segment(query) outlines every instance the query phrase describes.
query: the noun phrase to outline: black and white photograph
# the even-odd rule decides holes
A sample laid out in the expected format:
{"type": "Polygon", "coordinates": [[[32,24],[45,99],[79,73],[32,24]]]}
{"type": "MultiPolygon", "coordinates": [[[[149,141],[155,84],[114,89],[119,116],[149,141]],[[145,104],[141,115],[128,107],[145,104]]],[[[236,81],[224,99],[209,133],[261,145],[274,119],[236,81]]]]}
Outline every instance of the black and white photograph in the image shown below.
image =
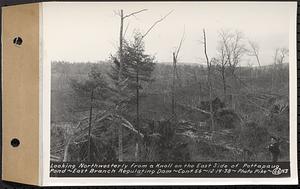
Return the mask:
{"type": "MultiPolygon", "coordinates": [[[[166,168],[174,166],[195,166],[192,172],[193,177],[197,177],[197,169],[212,166],[216,169],[225,167],[239,163],[242,170],[245,166],[244,162],[255,167],[281,165],[281,163],[288,166],[291,159],[290,80],[291,66],[295,50],[290,40],[295,31],[291,31],[291,10],[295,10],[293,4],[286,3],[206,2],[108,2],[104,3],[74,3],[46,4],[43,13],[45,49],[44,54],[51,69],[51,95],[50,156],[51,164],[49,169],[84,165],[92,169],[103,163],[126,163],[133,169],[135,176],[153,174],[146,171],[139,172],[134,170],[151,164],[156,168],[166,168]]],[[[241,177],[243,172],[237,169],[233,176],[241,177]]],[[[286,173],[284,168],[280,169],[278,174],[271,172],[274,176],[286,173]]],[[[88,175],[79,171],[71,174],[88,175]]],[[[53,177],[60,173],[54,170],[53,177]]],[[[256,177],[263,176],[257,172],[256,177]]]]}

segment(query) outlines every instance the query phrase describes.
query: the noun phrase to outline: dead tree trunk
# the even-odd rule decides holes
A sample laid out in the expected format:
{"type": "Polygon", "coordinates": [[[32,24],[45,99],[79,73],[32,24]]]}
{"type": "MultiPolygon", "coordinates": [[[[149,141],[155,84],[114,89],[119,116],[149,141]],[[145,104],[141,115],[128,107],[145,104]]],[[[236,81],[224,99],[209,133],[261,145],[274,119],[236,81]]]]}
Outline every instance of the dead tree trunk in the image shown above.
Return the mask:
{"type": "Polygon", "coordinates": [[[211,126],[211,130],[214,131],[215,129],[214,122],[214,118],[212,102],[212,90],[211,73],[211,62],[209,60],[207,53],[207,45],[206,38],[205,29],[203,29],[203,34],[204,42],[203,40],[204,48],[204,52],[206,60],[207,65],[207,69],[208,73],[207,77],[209,88],[209,96],[210,112],[211,126]]]}
{"type": "MultiPolygon", "coordinates": [[[[120,66],[118,76],[118,85],[120,85],[120,84],[122,80],[123,61],[123,23],[124,21],[123,10],[121,10],[120,17],[120,37],[119,41],[120,45],[119,48],[119,52],[120,66]]],[[[121,123],[118,126],[118,159],[120,162],[123,161],[123,132],[122,128],[121,123]]],[[[121,92],[121,87],[122,86],[118,86],[119,91],[121,92]]]]}
{"type": "Polygon", "coordinates": [[[173,53],[173,68],[172,83],[172,115],[174,119],[176,115],[175,111],[176,105],[176,103],[175,89],[175,85],[176,69],[176,57],[174,51],[173,53]]]}
{"type": "Polygon", "coordinates": [[[139,68],[138,63],[137,61],[136,70],[136,129],[138,133],[138,135],[136,135],[136,150],[135,157],[136,161],[139,161],[140,154],[141,150],[140,149],[141,145],[140,136],[139,138],[140,133],[139,122],[139,68]]]}

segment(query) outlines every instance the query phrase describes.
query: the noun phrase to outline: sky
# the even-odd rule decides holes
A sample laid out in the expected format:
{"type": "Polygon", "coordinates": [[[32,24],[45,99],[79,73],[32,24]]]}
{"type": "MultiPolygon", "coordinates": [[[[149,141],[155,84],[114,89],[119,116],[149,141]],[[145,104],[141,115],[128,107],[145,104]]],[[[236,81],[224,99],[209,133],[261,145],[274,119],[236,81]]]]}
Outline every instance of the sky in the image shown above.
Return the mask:
{"type": "MultiPolygon", "coordinates": [[[[120,17],[116,14],[120,9],[124,9],[124,15],[143,9],[149,9],[126,19],[124,23],[124,31],[128,24],[128,27],[125,38],[131,40],[135,31],[139,31],[144,34],[154,22],[173,10],[171,14],[154,28],[145,38],[145,49],[147,54],[155,55],[158,62],[172,62],[172,53],[178,45],[184,30],[185,32],[185,38],[179,56],[179,62],[204,64],[203,44],[201,42],[203,38],[203,30],[205,27],[207,38],[207,44],[208,54],[210,58],[216,56],[216,50],[219,38],[219,33],[221,30],[238,31],[242,32],[244,36],[244,42],[255,41],[259,46],[259,57],[262,65],[272,64],[275,48],[289,47],[289,32],[290,24],[296,24],[290,22],[292,16],[297,15],[294,11],[295,3],[273,2],[247,2],[205,2],[130,2],[112,2],[100,3],[90,2],[81,3],[59,2],[43,3],[43,11],[44,53],[49,61],[60,60],[74,62],[103,61],[108,60],[110,54],[115,54],[118,48],[119,41],[120,17]]],[[[255,59],[245,55],[242,64],[251,64],[256,65],[255,59]]]]}

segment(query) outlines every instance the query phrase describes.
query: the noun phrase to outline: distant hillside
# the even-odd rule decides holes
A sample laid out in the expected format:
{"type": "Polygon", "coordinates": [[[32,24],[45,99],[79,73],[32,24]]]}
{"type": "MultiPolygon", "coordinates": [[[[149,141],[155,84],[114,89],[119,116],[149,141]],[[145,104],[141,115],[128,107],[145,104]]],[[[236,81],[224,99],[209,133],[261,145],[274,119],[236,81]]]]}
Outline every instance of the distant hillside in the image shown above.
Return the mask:
{"type": "MultiPolygon", "coordinates": [[[[237,75],[239,80],[228,76],[227,80],[228,86],[228,93],[238,93],[242,94],[253,93],[265,93],[281,95],[287,95],[288,91],[288,64],[284,64],[276,68],[273,65],[250,68],[252,67],[241,67],[237,68],[237,75]],[[272,87],[272,76],[274,81],[272,87]]],[[[111,84],[110,79],[107,74],[110,72],[111,64],[107,62],[102,61],[97,63],[79,63],[57,62],[52,62],[52,98],[54,98],[52,105],[55,119],[59,120],[64,117],[67,110],[68,92],[72,92],[69,83],[71,79],[83,80],[87,78],[87,75],[93,66],[100,67],[107,81],[111,84]],[[66,104],[65,109],[57,108],[62,104],[66,104]]],[[[155,81],[143,86],[141,93],[141,113],[151,115],[158,119],[170,116],[164,112],[170,112],[171,100],[172,72],[172,65],[164,64],[156,64],[152,76],[155,81]],[[153,115],[151,113],[155,112],[153,115]]],[[[177,66],[178,74],[176,96],[178,103],[192,105],[196,106],[202,101],[208,100],[208,92],[206,68],[195,64],[180,64],[177,66]]],[[[222,98],[222,94],[223,88],[220,76],[215,67],[213,80],[214,96],[222,98]]],[[[239,99],[244,101],[243,96],[239,95],[235,100],[239,99]]],[[[244,103],[236,101],[237,106],[244,103]]]]}

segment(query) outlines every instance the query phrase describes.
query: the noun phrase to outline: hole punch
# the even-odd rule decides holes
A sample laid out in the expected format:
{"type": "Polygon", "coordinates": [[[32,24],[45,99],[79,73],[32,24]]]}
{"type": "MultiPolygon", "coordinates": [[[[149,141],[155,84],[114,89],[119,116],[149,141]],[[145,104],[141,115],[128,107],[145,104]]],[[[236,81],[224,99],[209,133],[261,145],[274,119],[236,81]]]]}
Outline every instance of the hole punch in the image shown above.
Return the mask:
{"type": "Polygon", "coordinates": [[[13,43],[17,46],[21,46],[21,45],[23,42],[22,38],[20,37],[16,37],[13,39],[13,43]]]}
{"type": "Polygon", "coordinates": [[[18,147],[20,145],[20,141],[16,138],[13,138],[11,141],[11,146],[15,148],[16,147],[18,147]]]}

